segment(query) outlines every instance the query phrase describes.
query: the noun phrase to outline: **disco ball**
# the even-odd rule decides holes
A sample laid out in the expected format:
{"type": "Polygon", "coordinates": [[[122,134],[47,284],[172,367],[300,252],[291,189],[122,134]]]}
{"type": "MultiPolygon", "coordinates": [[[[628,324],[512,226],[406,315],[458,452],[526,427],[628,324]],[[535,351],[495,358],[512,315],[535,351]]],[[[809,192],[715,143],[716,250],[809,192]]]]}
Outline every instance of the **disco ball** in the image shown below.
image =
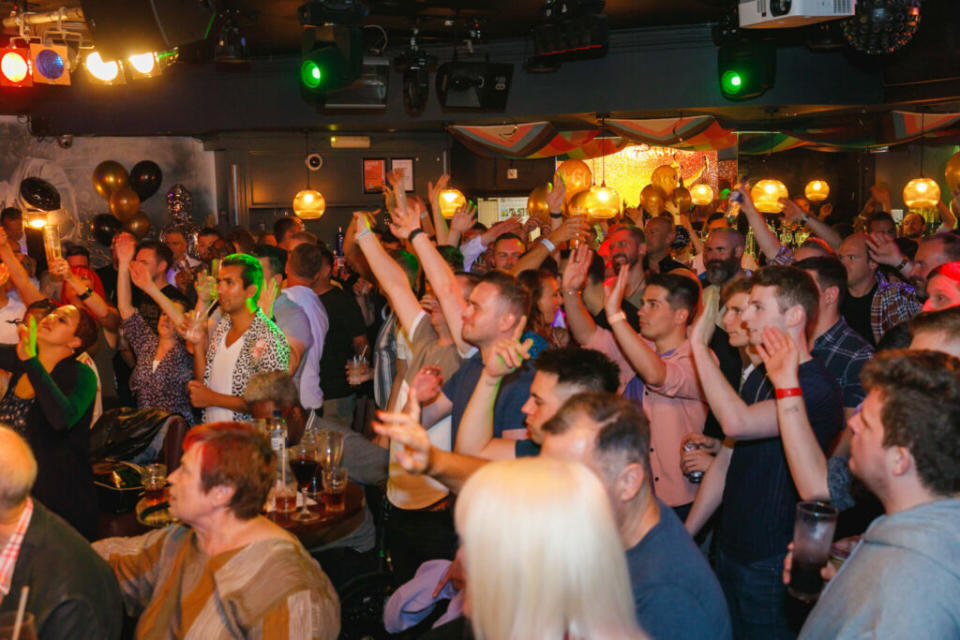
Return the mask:
{"type": "Polygon", "coordinates": [[[851,46],[861,52],[871,55],[887,54],[896,51],[908,43],[916,33],[920,20],[920,8],[921,0],[858,0],[854,17],[845,22],[843,26],[844,35],[851,46]]]}

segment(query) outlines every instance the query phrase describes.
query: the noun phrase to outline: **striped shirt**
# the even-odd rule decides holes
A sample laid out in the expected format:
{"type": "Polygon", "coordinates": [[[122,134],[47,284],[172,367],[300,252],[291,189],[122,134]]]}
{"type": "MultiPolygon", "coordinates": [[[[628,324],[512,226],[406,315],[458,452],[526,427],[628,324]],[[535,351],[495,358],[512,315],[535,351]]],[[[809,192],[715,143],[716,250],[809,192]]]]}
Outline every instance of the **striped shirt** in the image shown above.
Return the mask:
{"type": "Polygon", "coordinates": [[[236,638],[258,639],[335,640],[340,627],[338,598],[328,578],[300,544],[285,538],[269,538],[211,556],[202,551],[193,529],[183,525],[173,525],[138,537],[104,539],[92,546],[109,564],[117,576],[127,613],[139,617],[135,638],[154,640],[169,639],[224,640],[236,638]]]}

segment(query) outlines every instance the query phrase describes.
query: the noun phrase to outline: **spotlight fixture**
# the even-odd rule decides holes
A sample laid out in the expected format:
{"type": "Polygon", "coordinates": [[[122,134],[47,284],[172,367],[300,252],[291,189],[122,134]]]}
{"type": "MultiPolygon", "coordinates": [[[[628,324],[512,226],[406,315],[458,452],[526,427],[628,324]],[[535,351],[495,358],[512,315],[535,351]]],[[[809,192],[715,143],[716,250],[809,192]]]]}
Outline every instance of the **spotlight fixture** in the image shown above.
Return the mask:
{"type": "Polygon", "coordinates": [[[605,4],[604,0],[547,0],[540,11],[541,21],[531,29],[534,52],[534,56],[526,61],[526,66],[532,70],[545,71],[558,67],[561,62],[597,58],[605,56],[609,46],[609,25],[607,16],[602,13],[605,4]]]}
{"type": "Polygon", "coordinates": [[[116,61],[104,62],[99,52],[94,50],[85,57],[84,64],[89,74],[98,81],[103,84],[111,85],[114,84],[123,84],[126,82],[122,68],[122,62],[116,61]]]}
{"type": "Polygon", "coordinates": [[[223,21],[219,33],[214,53],[215,66],[218,71],[246,71],[250,70],[249,52],[247,40],[238,26],[239,10],[235,9],[225,10],[222,15],[223,21]]]}
{"type": "Polygon", "coordinates": [[[736,43],[722,44],[718,49],[718,67],[720,90],[723,96],[730,100],[743,100],[757,97],[774,86],[776,70],[776,46],[765,42],[740,42],[736,43]]]}
{"type": "Polygon", "coordinates": [[[13,47],[0,48],[0,87],[26,87],[33,86],[33,73],[29,49],[13,47]]]}
{"type": "Polygon", "coordinates": [[[329,25],[318,28],[309,26],[305,31],[303,56],[300,71],[301,88],[306,97],[322,99],[326,92],[346,87],[361,76],[363,65],[363,41],[362,28],[337,25],[329,25]]]}
{"type": "Polygon", "coordinates": [[[418,42],[418,30],[414,28],[410,41],[410,48],[400,53],[394,60],[394,64],[397,70],[403,73],[403,99],[405,108],[409,116],[419,116],[423,111],[429,97],[429,72],[436,67],[437,58],[420,49],[418,42]]]}
{"type": "Polygon", "coordinates": [[[69,68],[69,54],[68,49],[65,45],[30,43],[30,56],[33,62],[32,66],[33,78],[34,83],[39,84],[62,85],[67,86],[71,84],[69,68]]]}
{"type": "Polygon", "coordinates": [[[446,109],[471,109],[505,111],[512,76],[513,64],[494,64],[487,62],[466,61],[460,62],[455,59],[438,67],[436,75],[436,89],[440,103],[446,109]]]}

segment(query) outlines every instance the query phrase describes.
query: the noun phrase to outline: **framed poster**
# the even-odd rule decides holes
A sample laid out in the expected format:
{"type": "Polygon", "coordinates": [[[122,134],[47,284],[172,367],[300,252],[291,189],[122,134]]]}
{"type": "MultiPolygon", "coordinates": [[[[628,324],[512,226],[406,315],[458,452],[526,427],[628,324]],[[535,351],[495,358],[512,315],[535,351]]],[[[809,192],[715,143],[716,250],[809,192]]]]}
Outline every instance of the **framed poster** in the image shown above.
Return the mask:
{"type": "Polygon", "coordinates": [[[362,161],[362,177],[363,191],[365,194],[382,193],[382,186],[386,180],[386,159],[382,158],[364,158],[362,161]]]}
{"type": "Polygon", "coordinates": [[[391,160],[391,170],[402,170],[404,178],[403,179],[404,189],[406,192],[410,192],[414,191],[414,158],[395,158],[391,160]]]}

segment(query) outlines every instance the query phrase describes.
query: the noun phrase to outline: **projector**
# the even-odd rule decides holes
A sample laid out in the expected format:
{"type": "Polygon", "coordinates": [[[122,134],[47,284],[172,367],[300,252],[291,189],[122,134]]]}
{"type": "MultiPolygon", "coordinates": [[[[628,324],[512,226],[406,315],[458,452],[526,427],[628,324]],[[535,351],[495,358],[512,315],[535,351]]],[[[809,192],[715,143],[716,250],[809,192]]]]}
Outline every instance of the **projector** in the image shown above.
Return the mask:
{"type": "Polygon", "coordinates": [[[851,17],[855,12],[855,0],[739,0],[739,24],[741,28],[791,28],[805,26],[826,21],[851,17]]]}

